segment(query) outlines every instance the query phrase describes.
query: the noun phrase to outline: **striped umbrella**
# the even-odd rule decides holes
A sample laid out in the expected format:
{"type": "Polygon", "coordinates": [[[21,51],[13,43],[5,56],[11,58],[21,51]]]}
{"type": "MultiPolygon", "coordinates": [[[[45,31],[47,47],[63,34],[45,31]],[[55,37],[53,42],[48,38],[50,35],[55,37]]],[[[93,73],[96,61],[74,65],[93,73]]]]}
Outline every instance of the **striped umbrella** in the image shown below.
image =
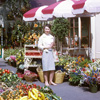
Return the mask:
{"type": "Polygon", "coordinates": [[[34,8],[30,10],[23,15],[23,20],[25,21],[29,21],[42,20],[47,20],[47,19],[42,17],[42,12],[40,11],[48,6],[42,6],[40,7],[34,8]]]}
{"type": "Polygon", "coordinates": [[[50,5],[42,10],[43,15],[41,15],[45,18],[49,18],[58,17],[64,17],[65,18],[70,17],[74,17],[76,16],[72,14],[72,5],[74,4],[73,0],[62,0],[64,1],[57,2],[51,5],[50,5]]]}
{"type": "Polygon", "coordinates": [[[73,4],[72,8],[74,9],[72,10],[73,14],[81,14],[85,13],[90,14],[88,13],[92,14],[99,13],[100,11],[100,0],[78,0],[73,4]]]}

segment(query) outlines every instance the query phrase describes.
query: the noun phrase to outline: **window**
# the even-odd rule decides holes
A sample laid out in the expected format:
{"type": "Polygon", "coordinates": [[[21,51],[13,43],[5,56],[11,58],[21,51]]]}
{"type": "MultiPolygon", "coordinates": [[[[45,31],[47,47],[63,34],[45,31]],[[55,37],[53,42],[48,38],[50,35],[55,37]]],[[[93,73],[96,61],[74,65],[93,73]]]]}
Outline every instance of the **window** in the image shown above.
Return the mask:
{"type": "Polygon", "coordinates": [[[78,45],[78,18],[71,18],[70,20],[69,18],[70,24],[70,29],[71,27],[70,32],[68,37],[69,39],[69,47],[71,48],[79,46],[78,45]]]}
{"type": "MultiPolygon", "coordinates": [[[[70,29],[71,27],[70,32],[66,40],[68,44],[67,47],[71,48],[78,47],[79,47],[79,38],[78,33],[79,35],[78,30],[78,18],[71,18],[69,19],[70,23],[70,29]]],[[[81,48],[85,48],[89,46],[89,33],[90,19],[89,17],[81,17],[81,48]]]]}
{"type": "Polygon", "coordinates": [[[85,48],[89,46],[89,30],[90,18],[88,17],[84,17],[82,18],[81,19],[81,23],[82,27],[81,25],[82,30],[81,35],[81,48],[85,48]]]}

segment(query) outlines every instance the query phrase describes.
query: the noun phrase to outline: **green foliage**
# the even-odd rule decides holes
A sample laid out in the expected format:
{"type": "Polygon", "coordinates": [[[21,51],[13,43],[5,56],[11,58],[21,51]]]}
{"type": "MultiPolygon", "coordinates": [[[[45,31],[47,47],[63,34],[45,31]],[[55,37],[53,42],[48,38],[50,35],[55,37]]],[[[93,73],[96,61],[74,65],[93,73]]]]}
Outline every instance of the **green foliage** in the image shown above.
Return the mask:
{"type": "Polygon", "coordinates": [[[68,35],[70,28],[68,19],[62,18],[56,18],[54,21],[53,25],[52,26],[51,30],[54,36],[58,37],[58,38],[61,42],[65,37],[66,36],[68,35]]]}
{"type": "Polygon", "coordinates": [[[16,55],[19,51],[20,49],[21,51],[21,48],[17,48],[13,49],[12,48],[8,49],[5,49],[4,52],[4,60],[7,56],[8,57],[12,55],[16,55]]]}
{"type": "MultiPolygon", "coordinates": [[[[15,16],[21,17],[24,15],[22,14],[29,10],[30,7],[29,0],[6,0],[5,4],[6,6],[10,11],[11,12],[7,14],[10,15],[11,15],[15,17],[17,17],[15,16]],[[11,13],[12,14],[10,14],[10,13],[11,13]]],[[[12,16],[10,16],[10,17],[11,17],[12,16]]]]}
{"type": "Polygon", "coordinates": [[[49,87],[47,86],[43,86],[45,87],[42,87],[39,91],[43,92],[45,96],[46,97],[50,100],[62,100],[61,97],[57,96],[54,92],[53,94],[53,90],[49,87]]]}
{"type": "Polygon", "coordinates": [[[20,80],[22,79],[18,78],[17,74],[11,73],[10,74],[4,73],[2,77],[1,76],[2,82],[3,82],[9,87],[10,87],[15,84],[19,82],[20,82],[20,80]]]}
{"type": "Polygon", "coordinates": [[[79,65],[80,67],[85,68],[83,67],[88,67],[88,64],[91,63],[92,63],[92,61],[87,59],[85,59],[85,60],[80,62],[79,65]]]}
{"type": "Polygon", "coordinates": [[[55,66],[62,66],[63,65],[64,66],[69,63],[68,58],[69,57],[65,55],[61,55],[60,57],[59,55],[59,62],[54,63],[57,65],[55,66]]]}
{"type": "Polygon", "coordinates": [[[82,74],[81,76],[80,73],[71,72],[70,76],[69,74],[70,79],[69,77],[69,82],[73,83],[74,84],[79,83],[82,78],[82,74]]]}
{"type": "Polygon", "coordinates": [[[29,25],[25,25],[25,23],[23,23],[23,22],[18,20],[18,21],[15,22],[14,28],[12,32],[12,37],[11,35],[12,42],[17,40],[18,41],[22,41],[22,39],[25,33],[26,33],[30,30],[30,26],[29,25]]]}

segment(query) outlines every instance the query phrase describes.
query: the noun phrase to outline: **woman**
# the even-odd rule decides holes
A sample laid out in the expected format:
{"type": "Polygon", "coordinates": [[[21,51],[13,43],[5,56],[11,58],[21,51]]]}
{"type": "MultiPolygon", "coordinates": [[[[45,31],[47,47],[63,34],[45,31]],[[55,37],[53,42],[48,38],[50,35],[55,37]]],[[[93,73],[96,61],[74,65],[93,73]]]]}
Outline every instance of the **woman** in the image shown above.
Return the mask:
{"type": "Polygon", "coordinates": [[[49,86],[49,84],[56,85],[53,81],[54,72],[55,68],[55,65],[53,55],[52,49],[54,45],[54,38],[50,33],[50,29],[51,27],[48,23],[46,26],[45,24],[44,31],[44,32],[39,39],[38,44],[38,49],[39,47],[42,51],[43,49],[42,61],[42,65],[44,74],[45,84],[47,86],[49,86]],[[48,74],[49,76],[49,83],[48,80],[48,74]],[[50,76],[49,74],[50,71],[50,76]]]}

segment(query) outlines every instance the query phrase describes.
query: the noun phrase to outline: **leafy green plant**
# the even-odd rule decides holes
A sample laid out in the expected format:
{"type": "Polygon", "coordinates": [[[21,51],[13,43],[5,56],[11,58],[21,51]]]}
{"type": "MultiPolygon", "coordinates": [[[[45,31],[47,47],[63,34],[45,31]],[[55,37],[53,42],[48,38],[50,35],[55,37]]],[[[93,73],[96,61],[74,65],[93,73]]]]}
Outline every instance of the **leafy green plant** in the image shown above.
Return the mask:
{"type": "Polygon", "coordinates": [[[19,40],[20,44],[20,47],[22,47],[22,40],[25,34],[29,32],[30,28],[29,24],[27,25],[26,26],[24,22],[23,24],[23,22],[18,20],[18,22],[17,20],[14,26],[14,28],[12,32],[12,37],[11,35],[12,42],[17,41],[18,42],[19,40]]]}
{"type": "MultiPolygon", "coordinates": [[[[12,13],[12,16],[16,17],[20,17],[20,19],[23,15],[23,12],[21,11],[24,11],[24,13],[29,10],[30,6],[29,0],[6,0],[5,4],[8,9],[9,9],[10,13],[12,13]]],[[[9,15],[9,14],[8,13],[8,15],[9,15]]],[[[10,15],[10,17],[11,17],[11,16],[10,15]]]]}
{"type": "Polygon", "coordinates": [[[53,92],[51,88],[47,86],[42,87],[39,91],[44,93],[44,95],[50,100],[62,100],[62,98],[58,96],[54,93],[53,92]]]}
{"type": "Polygon", "coordinates": [[[19,51],[20,50],[24,49],[22,48],[14,48],[16,49],[8,48],[10,49],[5,49],[4,52],[4,60],[7,56],[8,57],[12,55],[16,55],[19,51]]]}
{"type": "Polygon", "coordinates": [[[70,27],[68,19],[62,18],[56,18],[54,21],[53,25],[52,26],[51,30],[54,36],[58,38],[61,42],[61,48],[60,49],[62,54],[62,42],[64,39],[68,34],[70,30],[70,27]]]}
{"type": "Polygon", "coordinates": [[[82,79],[81,71],[79,69],[78,71],[74,70],[70,73],[69,78],[69,82],[75,84],[79,83],[78,84],[79,84],[80,80],[82,79]]]}
{"type": "Polygon", "coordinates": [[[54,36],[55,34],[56,38],[57,36],[59,40],[62,41],[65,37],[66,36],[68,35],[69,31],[70,28],[68,19],[62,18],[56,18],[54,21],[54,22],[51,29],[54,36]]]}

